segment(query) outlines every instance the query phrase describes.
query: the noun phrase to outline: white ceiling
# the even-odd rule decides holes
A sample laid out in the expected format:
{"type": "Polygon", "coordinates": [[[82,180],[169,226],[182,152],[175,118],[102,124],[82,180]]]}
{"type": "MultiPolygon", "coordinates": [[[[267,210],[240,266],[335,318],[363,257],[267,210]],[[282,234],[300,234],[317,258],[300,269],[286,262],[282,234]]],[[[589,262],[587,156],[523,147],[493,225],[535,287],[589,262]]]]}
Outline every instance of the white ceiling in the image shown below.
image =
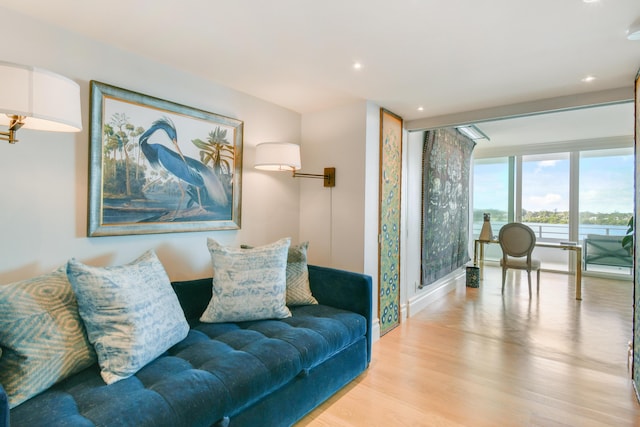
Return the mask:
{"type": "Polygon", "coordinates": [[[621,103],[612,105],[600,106],[553,113],[543,114],[478,123],[477,127],[490,138],[490,141],[478,140],[478,148],[496,148],[505,146],[559,143],[572,141],[607,140],[613,140],[620,137],[628,137],[634,135],[634,103],[621,103]]]}
{"type": "Polygon", "coordinates": [[[640,66],[640,41],[628,41],[625,36],[628,28],[640,15],[640,0],[603,0],[588,4],[580,0],[322,0],[108,0],[0,0],[1,6],[192,73],[302,113],[312,112],[359,100],[369,100],[409,120],[483,109],[561,96],[579,94],[632,86],[636,72],[640,66]],[[586,84],[580,80],[589,75],[597,79],[586,84]],[[353,70],[354,61],[362,62],[362,70],[353,70]]]}

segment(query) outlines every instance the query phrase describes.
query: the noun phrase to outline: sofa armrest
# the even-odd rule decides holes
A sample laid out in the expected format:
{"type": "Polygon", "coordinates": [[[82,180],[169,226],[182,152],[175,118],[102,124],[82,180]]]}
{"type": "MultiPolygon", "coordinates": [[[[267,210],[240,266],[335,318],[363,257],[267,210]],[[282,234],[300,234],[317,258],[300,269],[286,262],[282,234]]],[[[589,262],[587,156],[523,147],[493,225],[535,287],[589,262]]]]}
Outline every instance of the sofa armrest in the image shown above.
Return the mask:
{"type": "Polygon", "coordinates": [[[0,427],[9,427],[9,408],[8,397],[5,391],[0,384],[0,427]]]}
{"type": "Polygon", "coordinates": [[[310,265],[308,266],[311,291],[320,304],[331,306],[337,308],[354,312],[359,314],[365,317],[367,322],[367,330],[366,335],[367,339],[368,359],[369,363],[371,359],[372,331],[372,278],[368,275],[325,267],[310,265]]]}

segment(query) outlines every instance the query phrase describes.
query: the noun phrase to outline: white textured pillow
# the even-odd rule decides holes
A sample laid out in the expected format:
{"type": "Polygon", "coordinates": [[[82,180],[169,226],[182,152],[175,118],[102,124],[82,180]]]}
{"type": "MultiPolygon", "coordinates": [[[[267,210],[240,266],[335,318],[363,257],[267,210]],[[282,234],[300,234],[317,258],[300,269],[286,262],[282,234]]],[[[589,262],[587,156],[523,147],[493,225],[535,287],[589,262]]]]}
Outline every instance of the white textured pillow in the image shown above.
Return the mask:
{"type": "Polygon", "coordinates": [[[53,272],[30,279],[0,286],[0,345],[4,349],[0,363],[0,381],[8,395],[10,407],[14,407],[48,388],[57,382],[95,363],[96,357],[93,348],[87,339],[86,333],[79,315],[75,297],[63,266],[53,272]]]}
{"type": "Polygon", "coordinates": [[[215,240],[208,238],[207,243],[211,255],[213,268],[212,297],[200,320],[204,322],[216,323],[290,317],[291,313],[286,305],[286,277],[287,255],[290,242],[289,237],[268,245],[247,249],[225,247],[219,244],[215,240]]]}
{"type": "Polygon", "coordinates": [[[313,296],[310,289],[307,258],[308,242],[304,242],[297,245],[291,246],[288,251],[287,268],[286,272],[287,278],[287,282],[286,299],[287,305],[293,306],[298,305],[302,305],[319,304],[313,296]]]}
{"type": "Polygon", "coordinates": [[[101,371],[101,375],[106,383],[110,384],[133,375],[140,369],[187,336],[189,327],[176,295],[161,263],[153,251],[148,251],[130,264],[103,268],[87,266],[73,259],[68,262],[67,275],[77,297],[80,315],[84,320],[90,342],[94,345],[101,371]]]}

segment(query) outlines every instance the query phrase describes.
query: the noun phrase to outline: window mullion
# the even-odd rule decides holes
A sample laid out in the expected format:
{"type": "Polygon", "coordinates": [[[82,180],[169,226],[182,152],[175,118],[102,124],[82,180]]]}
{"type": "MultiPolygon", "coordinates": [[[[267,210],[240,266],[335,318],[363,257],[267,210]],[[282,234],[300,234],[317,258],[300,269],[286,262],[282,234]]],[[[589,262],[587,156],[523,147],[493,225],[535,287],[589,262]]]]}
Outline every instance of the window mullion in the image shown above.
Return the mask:
{"type": "Polygon", "coordinates": [[[510,212],[511,220],[517,222],[522,222],[522,158],[521,154],[516,156],[510,157],[510,173],[512,174],[510,177],[510,182],[512,186],[510,189],[510,196],[513,200],[510,200],[510,206],[514,206],[515,212],[510,212]]]}

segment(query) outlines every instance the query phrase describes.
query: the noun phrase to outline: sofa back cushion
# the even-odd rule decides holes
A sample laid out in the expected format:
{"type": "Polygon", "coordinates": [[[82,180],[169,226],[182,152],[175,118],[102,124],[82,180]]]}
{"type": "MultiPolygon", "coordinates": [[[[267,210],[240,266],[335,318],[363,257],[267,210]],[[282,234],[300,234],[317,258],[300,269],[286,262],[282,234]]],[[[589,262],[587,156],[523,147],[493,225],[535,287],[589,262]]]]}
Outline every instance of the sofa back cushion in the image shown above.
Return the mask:
{"type": "Polygon", "coordinates": [[[176,281],[171,283],[186,317],[187,321],[191,324],[198,322],[202,314],[207,307],[211,299],[212,293],[212,278],[197,279],[182,281],[176,281]]]}

